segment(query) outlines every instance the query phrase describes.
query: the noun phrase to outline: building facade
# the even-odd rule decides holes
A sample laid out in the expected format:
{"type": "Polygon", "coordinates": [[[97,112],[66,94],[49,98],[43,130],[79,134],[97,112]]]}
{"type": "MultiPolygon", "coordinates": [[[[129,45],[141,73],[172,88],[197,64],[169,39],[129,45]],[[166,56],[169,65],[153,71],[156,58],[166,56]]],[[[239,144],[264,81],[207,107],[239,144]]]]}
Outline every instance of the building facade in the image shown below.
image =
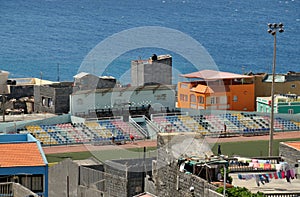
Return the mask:
{"type": "Polygon", "coordinates": [[[170,111],[175,110],[175,103],[176,99],[175,86],[154,85],[148,86],[132,87],[110,88],[74,92],[71,96],[70,105],[71,105],[70,110],[71,114],[76,116],[80,115],[89,116],[92,114],[102,110],[109,110],[112,112],[124,112],[118,115],[128,116],[131,109],[136,108],[152,111],[161,111],[168,110],[170,111]]]}
{"type": "MultiPolygon", "coordinates": [[[[275,95],[274,98],[274,113],[287,114],[295,114],[300,113],[300,97],[299,100],[297,95],[287,94],[283,94],[281,95],[275,95]]],[[[272,103],[271,97],[257,97],[256,100],[256,105],[257,107],[256,111],[259,112],[263,112],[267,113],[271,112],[271,101],[272,103]]]]}
{"type": "Polygon", "coordinates": [[[68,113],[69,111],[69,97],[73,90],[73,83],[71,82],[60,82],[58,83],[53,83],[48,85],[44,85],[34,86],[34,112],[46,112],[55,114],[59,114],[68,113]]]}
{"type": "MultiPolygon", "coordinates": [[[[293,94],[300,95],[300,73],[294,72],[289,72],[285,74],[276,74],[275,77],[274,90],[274,94],[293,94]]],[[[255,97],[266,97],[271,95],[272,77],[273,76],[265,73],[260,73],[262,74],[253,74],[254,78],[255,88],[255,97]]]]}
{"type": "Polygon", "coordinates": [[[212,110],[227,110],[250,111],[255,111],[254,92],[254,85],[252,76],[241,75],[230,73],[217,71],[207,70],[201,71],[183,75],[182,76],[186,78],[195,79],[194,81],[186,82],[178,82],[177,106],[180,108],[184,108],[212,110]]]}
{"type": "Polygon", "coordinates": [[[153,55],[149,60],[135,60],[131,61],[131,86],[142,86],[150,84],[154,84],[171,85],[172,83],[172,57],[169,55],[162,55],[158,56],[154,54],[153,55]]]}

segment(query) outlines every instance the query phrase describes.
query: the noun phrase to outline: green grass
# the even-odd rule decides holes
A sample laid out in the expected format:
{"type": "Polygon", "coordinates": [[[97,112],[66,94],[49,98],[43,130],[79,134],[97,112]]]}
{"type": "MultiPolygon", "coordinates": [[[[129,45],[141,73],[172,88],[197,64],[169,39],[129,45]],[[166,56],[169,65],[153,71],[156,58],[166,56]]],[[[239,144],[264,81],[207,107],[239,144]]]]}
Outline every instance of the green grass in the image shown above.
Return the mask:
{"type": "Polygon", "coordinates": [[[91,152],[87,151],[85,152],[77,152],[65,153],[49,154],[46,155],[48,162],[48,163],[59,162],[67,158],[71,158],[73,160],[80,160],[90,158],[92,156],[91,152]]]}
{"type": "MultiPolygon", "coordinates": [[[[221,145],[221,151],[223,155],[233,156],[234,155],[238,155],[246,157],[247,157],[268,156],[269,146],[269,141],[263,140],[259,141],[252,141],[236,142],[216,143],[212,149],[215,155],[216,154],[217,156],[217,151],[218,145],[221,145]]],[[[280,142],[289,141],[300,141],[300,137],[295,139],[286,139],[274,140],[273,143],[273,155],[278,157],[279,153],[279,144],[280,142]]]]}
{"type": "MultiPolygon", "coordinates": [[[[143,158],[144,154],[143,153],[144,149],[142,148],[132,148],[128,149],[121,149],[105,150],[97,151],[75,152],[67,153],[47,154],[46,156],[49,164],[50,163],[59,162],[67,158],[71,158],[73,160],[80,160],[89,158],[93,156],[97,158],[98,160],[103,161],[111,159],[115,159],[136,158],[143,158]]],[[[146,157],[151,157],[156,156],[156,147],[147,147],[146,152],[146,157]]]]}
{"type": "MultiPolygon", "coordinates": [[[[111,159],[139,158],[143,158],[144,154],[143,153],[143,148],[132,148],[128,149],[121,149],[105,150],[89,152],[90,151],[84,152],[60,153],[58,154],[47,154],[46,156],[49,163],[59,162],[67,158],[71,158],[73,160],[78,160],[85,159],[89,158],[93,156],[97,158],[98,160],[103,161],[111,159]]],[[[237,155],[247,157],[268,156],[268,149],[269,141],[262,140],[260,141],[252,141],[236,142],[216,143],[212,149],[215,155],[217,152],[217,148],[220,143],[222,154],[230,156],[237,155]]],[[[300,137],[295,139],[286,139],[274,140],[273,149],[273,155],[278,157],[279,153],[279,142],[290,141],[300,141],[300,137]]],[[[148,147],[146,150],[146,157],[151,157],[156,156],[156,147],[148,147]]]]}

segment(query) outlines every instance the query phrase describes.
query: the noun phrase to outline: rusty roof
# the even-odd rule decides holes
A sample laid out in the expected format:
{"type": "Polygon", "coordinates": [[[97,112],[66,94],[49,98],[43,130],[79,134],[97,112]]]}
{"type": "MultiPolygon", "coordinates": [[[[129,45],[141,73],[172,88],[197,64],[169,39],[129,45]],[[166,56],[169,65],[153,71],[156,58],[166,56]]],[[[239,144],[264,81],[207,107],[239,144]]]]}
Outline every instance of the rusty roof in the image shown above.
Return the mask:
{"type": "Polygon", "coordinates": [[[28,166],[43,166],[47,165],[45,164],[41,153],[36,142],[30,142],[26,143],[0,143],[0,167],[9,167],[28,166]]]}

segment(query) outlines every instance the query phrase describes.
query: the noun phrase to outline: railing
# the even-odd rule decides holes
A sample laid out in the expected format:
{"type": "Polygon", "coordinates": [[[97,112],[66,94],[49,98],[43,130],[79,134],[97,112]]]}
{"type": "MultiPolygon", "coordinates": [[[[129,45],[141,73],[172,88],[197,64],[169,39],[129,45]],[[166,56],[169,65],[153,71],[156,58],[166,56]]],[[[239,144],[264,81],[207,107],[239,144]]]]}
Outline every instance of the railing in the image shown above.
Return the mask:
{"type": "Polygon", "coordinates": [[[148,136],[146,131],[139,125],[130,117],[129,118],[129,124],[130,124],[141,133],[144,137],[148,138],[150,136],[148,136]]]}
{"type": "Polygon", "coordinates": [[[300,197],[300,192],[295,192],[297,193],[293,192],[285,192],[283,193],[267,193],[263,195],[266,197],[300,197]]]}
{"type": "Polygon", "coordinates": [[[156,133],[160,133],[161,132],[159,128],[151,121],[146,117],[145,116],[145,120],[148,125],[151,126],[151,127],[156,133]]]}
{"type": "Polygon", "coordinates": [[[0,196],[3,197],[13,197],[13,183],[0,183],[0,196]]]}
{"type": "Polygon", "coordinates": [[[34,193],[25,187],[21,185],[18,183],[11,182],[8,182],[4,183],[0,183],[0,196],[3,197],[22,197],[26,196],[39,197],[37,196],[43,197],[44,195],[44,193],[41,193],[38,195],[34,193]]]}

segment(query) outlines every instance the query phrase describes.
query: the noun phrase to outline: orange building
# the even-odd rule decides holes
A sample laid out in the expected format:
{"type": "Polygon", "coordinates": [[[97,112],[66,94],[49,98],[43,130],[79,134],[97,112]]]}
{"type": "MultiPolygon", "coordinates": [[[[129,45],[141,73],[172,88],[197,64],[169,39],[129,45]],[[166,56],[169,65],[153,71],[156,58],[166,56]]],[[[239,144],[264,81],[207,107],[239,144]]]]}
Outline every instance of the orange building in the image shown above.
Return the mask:
{"type": "Polygon", "coordinates": [[[249,111],[255,111],[255,97],[254,90],[253,76],[250,76],[218,71],[210,70],[202,70],[204,71],[193,72],[193,73],[181,75],[183,77],[196,80],[185,82],[178,82],[178,98],[177,107],[180,108],[207,109],[218,110],[226,110],[249,111]]]}

